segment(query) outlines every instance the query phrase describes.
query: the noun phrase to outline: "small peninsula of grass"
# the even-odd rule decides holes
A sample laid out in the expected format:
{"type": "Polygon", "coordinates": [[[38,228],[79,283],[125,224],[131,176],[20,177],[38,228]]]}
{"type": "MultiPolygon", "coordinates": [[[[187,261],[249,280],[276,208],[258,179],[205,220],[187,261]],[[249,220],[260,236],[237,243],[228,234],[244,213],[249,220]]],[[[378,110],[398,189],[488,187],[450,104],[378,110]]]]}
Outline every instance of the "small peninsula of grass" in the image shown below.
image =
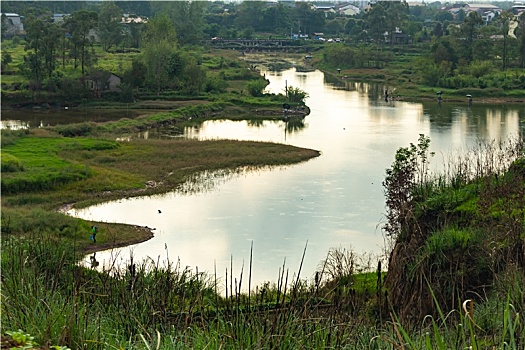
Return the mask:
{"type": "MultiPolygon", "coordinates": [[[[3,229],[15,232],[23,225],[27,226],[32,220],[24,222],[24,217],[36,216],[44,221],[33,224],[42,226],[48,234],[77,242],[78,236],[69,237],[60,230],[61,222],[76,221],[69,218],[56,219],[61,215],[52,211],[74,202],[78,206],[85,206],[123,197],[154,194],[174,190],[193,176],[205,172],[224,171],[228,173],[296,163],[318,156],[319,152],[286,145],[261,142],[245,142],[230,140],[200,141],[192,140],[135,140],[127,142],[108,141],[103,139],[63,137],[46,130],[24,131],[12,131],[2,130],[2,169],[12,167],[13,171],[2,171],[2,217],[3,229]]],[[[80,232],[90,226],[79,222],[74,230],[80,232]]],[[[110,237],[101,235],[100,241],[106,249],[110,237]]],[[[79,249],[94,249],[84,239],[79,249]]],[[[125,243],[126,236],[120,236],[114,245],[121,245],[125,243]]],[[[26,232],[36,228],[27,227],[26,232]]]]}

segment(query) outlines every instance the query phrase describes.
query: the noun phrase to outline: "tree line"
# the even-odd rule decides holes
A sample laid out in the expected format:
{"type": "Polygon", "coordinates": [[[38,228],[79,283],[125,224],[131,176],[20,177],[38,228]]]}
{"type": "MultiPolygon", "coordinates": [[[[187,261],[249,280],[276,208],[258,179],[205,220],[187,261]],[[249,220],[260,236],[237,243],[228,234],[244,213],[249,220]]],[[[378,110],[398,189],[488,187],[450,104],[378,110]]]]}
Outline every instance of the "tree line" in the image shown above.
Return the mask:
{"type": "MultiPolygon", "coordinates": [[[[183,91],[191,94],[222,89],[220,80],[206,75],[206,70],[200,63],[195,48],[202,45],[202,40],[214,37],[228,38],[277,37],[289,37],[293,34],[319,32],[344,38],[347,43],[328,46],[324,49],[323,60],[329,65],[337,65],[342,68],[385,67],[392,61],[396,46],[400,43],[413,47],[420,57],[414,64],[423,84],[454,88],[469,86],[483,87],[505,84],[512,88],[516,82],[496,82],[486,76],[497,68],[502,71],[525,66],[525,22],[524,15],[517,19],[511,11],[503,11],[492,22],[484,22],[477,12],[467,14],[461,9],[455,18],[438,3],[425,4],[409,7],[405,1],[379,1],[357,15],[349,16],[334,12],[326,13],[316,10],[312,3],[298,2],[292,7],[279,3],[270,6],[264,2],[250,1],[239,3],[205,2],[106,1],[102,2],[6,1],[2,8],[6,11],[16,11],[25,16],[25,56],[19,70],[30,80],[30,89],[53,91],[60,89],[71,94],[76,93],[74,75],[90,76],[92,80],[103,80],[108,73],[97,69],[96,44],[105,52],[135,51],[141,53],[133,59],[131,67],[116,72],[124,78],[123,90],[128,99],[134,89],[147,89],[158,94],[164,89],[183,91]],[[52,12],[69,12],[60,23],[51,22],[52,12]],[[395,36],[400,33],[407,38],[398,43],[395,36]]],[[[11,62],[8,54],[2,58],[2,70],[11,62]]]]}

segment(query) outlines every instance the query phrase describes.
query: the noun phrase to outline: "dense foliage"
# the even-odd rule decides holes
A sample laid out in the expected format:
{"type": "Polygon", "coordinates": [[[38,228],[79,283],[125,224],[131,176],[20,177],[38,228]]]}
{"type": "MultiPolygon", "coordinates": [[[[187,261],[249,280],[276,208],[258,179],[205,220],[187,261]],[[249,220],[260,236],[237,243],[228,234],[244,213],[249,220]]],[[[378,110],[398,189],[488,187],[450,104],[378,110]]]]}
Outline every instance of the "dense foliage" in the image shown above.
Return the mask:
{"type": "MultiPolygon", "coordinates": [[[[332,69],[338,68],[345,72],[357,68],[386,68],[388,72],[382,77],[397,76],[396,84],[410,86],[414,84],[445,89],[450,92],[497,96],[512,91],[522,91],[525,87],[525,19],[516,16],[517,11],[505,3],[497,3],[504,9],[489,20],[483,20],[479,12],[453,11],[439,3],[408,4],[403,1],[380,1],[356,14],[348,15],[336,10],[324,12],[312,4],[299,2],[292,6],[251,1],[239,3],[205,2],[151,2],[147,1],[121,2],[3,2],[3,11],[18,12],[25,17],[25,51],[21,56],[7,44],[2,47],[3,100],[46,100],[64,98],[69,101],[101,96],[112,97],[104,86],[110,72],[123,78],[118,99],[130,102],[146,90],[158,95],[163,91],[171,91],[184,95],[198,95],[204,93],[224,91],[225,86],[213,71],[203,65],[202,48],[209,39],[298,38],[291,45],[309,51],[322,49],[322,59],[316,62],[332,69]],[[338,40],[331,43],[320,40],[318,32],[338,40]],[[112,65],[105,62],[109,57],[99,53],[98,49],[111,55],[112,65]],[[62,21],[52,16],[51,12],[65,14],[62,21]],[[20,77],[5,79],[6,72],[20,77]]],[[[1,22],[5,27],[7,19],[4,15],[1,22]]]]}
{"type": "MultiPolygon", "coordinates": [[[[522,139],[510,139],[502,143],[481,143],[467,154],[449,160],[451,171],[443,175],[432,175],[428,174],[429,146],[430,140],[422,135],[417,145],[399,149],[384,182],[388,209],[385,230],[395,243],[390,259],[386,283],[392,304],[397,313],[404,319],[418,320],[428,314],[437,315],[439,306],[448,310],[456,308],[462,300],[471,299],[481,303],[508,287],[506,281],[514,279],[521,280],[525,279],[525,210],[525,188],[524,145],[522,139]]],[[[521,291],[505,290],[512,304],[522,308],[525,300],[521,291]]]]}

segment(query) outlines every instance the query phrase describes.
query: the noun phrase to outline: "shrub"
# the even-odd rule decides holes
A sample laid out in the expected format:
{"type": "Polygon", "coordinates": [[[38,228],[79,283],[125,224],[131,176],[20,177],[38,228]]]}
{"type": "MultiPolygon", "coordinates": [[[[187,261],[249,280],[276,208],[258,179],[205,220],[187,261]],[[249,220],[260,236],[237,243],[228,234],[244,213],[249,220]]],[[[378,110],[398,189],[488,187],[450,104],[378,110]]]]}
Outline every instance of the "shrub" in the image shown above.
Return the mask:
{"type": "Polygon", "coordinates": [[[287,93],[288,99],[292,102],[304,102],[305,99],[309,97],[308,93],[298,88],[295,88],[291,86],[287,87],[287,93]]]}
{"type": "Polygon", "coordinates": [[[21,163],[19,159],[7,153],[3,152],[2,151],[1,167],[1,171],[4,172],[14,172],[23,171],[24,167],[22,163],[21,163]]]}
{"type": "Polygon", "coordinates": [[[16,130],[2,129],[1,132],[1,146],[4,147],[14,144],[16,140],[28,134],[30,130],[23,129],[25,130],[16,130]]]}
{"type": "Polygon", "coordinates": [[[90,134],[94,131],[96,127],[96,123],[78,123],[74,124],[60,125],[55,127],[55,131],[62,135],[66,137],[71,137],[86,136],[90,134]]]}
{"type": "Polygon", "coordinates": [[[479,78],[489,74],[493,71],[493,66],[491,62],[487,61],[477,61],[470,64],[469,69],[469,73],[476,78],[479,78]]]}
{"type": "Polygon", "coordinates": [[[249,92],[251,96],[258,97],[262,96],[264,88],[268,85],[267,81],[262,79],[257,79],[259,80],[250,81],[247,86],[249,92]]]}

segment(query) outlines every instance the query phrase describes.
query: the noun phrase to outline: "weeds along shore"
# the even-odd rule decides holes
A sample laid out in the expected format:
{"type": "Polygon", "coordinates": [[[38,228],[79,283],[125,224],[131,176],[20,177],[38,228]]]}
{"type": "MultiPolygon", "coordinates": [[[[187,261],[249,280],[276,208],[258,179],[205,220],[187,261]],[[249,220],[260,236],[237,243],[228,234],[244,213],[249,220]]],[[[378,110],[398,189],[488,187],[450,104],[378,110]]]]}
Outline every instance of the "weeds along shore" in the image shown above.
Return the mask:
{"type": "Polygon", "coordinates": [[[364,259],[350,250],[336,249],[330,251],[313,278],[309,279],[283,265],[276,280],[257,286],[251,284],[249,269],[238,275],[188,270],[177,261],[126,261],[124,268],[106,267],[99,271],[77,265],[85,251],[79,241],[89,229],[89,223],[52,211],[61,203],[75,202],[87,205],[132,188],[139,189],[149,180],[162,182],[166,189],[183,181],[190,173],[182,171],[172,177],[155,177],[168,172],[153,160],[164,157],[176,163],[192,162],[194,170],[251,167],[292,163],[317,156],[315,151],[265,143],[239,144],[231,141],[206,143],[180,142],[147,141],[120,143],[99,139],[55,137],[51,131],[21,132],[2,133],[2,325],[6,332],[1,342],[12,344],[15,338],[45,346],[56,344],[74,349],[115,348],[139,349],[206,348],[353,348],[448,349],[471,348],[522,349],[525,342],[525,324],[522,317],[525,304],[524,241],[525,162],[522,139],[479,145],[478,149],[458,159],[451,160],[443,174],[429,174],[429,139],[422,134],[417,144],[399,149],[383,183],[388,206],[385,232],[392,244],[387,271],[375,258],[364,259]],[[252,163],[263,153],[276,152],[286,149],[284,159],[252,163]],[[38,161],[44,154],[49,165],[45,174],[37,174],[38,161]],[[225,159],[208,155],[214,149],[235,154],[225,159]],[[30,156],[21,152],[29,146],[34,151],[30,156]],[[212,163],[198,163],[202,158],[213,159],[212,163]],[[93,193],[108,193],[94,200],[93,193]],[[31,191],[30,183],[40,187],[37,191],[31,191]],[[248,285],[248,294],[239,292],[248,285]],[[199,158],[200,150],[208,156],[199,158]],[[51,172],[53,166],[62,171],[51,172]]]}

